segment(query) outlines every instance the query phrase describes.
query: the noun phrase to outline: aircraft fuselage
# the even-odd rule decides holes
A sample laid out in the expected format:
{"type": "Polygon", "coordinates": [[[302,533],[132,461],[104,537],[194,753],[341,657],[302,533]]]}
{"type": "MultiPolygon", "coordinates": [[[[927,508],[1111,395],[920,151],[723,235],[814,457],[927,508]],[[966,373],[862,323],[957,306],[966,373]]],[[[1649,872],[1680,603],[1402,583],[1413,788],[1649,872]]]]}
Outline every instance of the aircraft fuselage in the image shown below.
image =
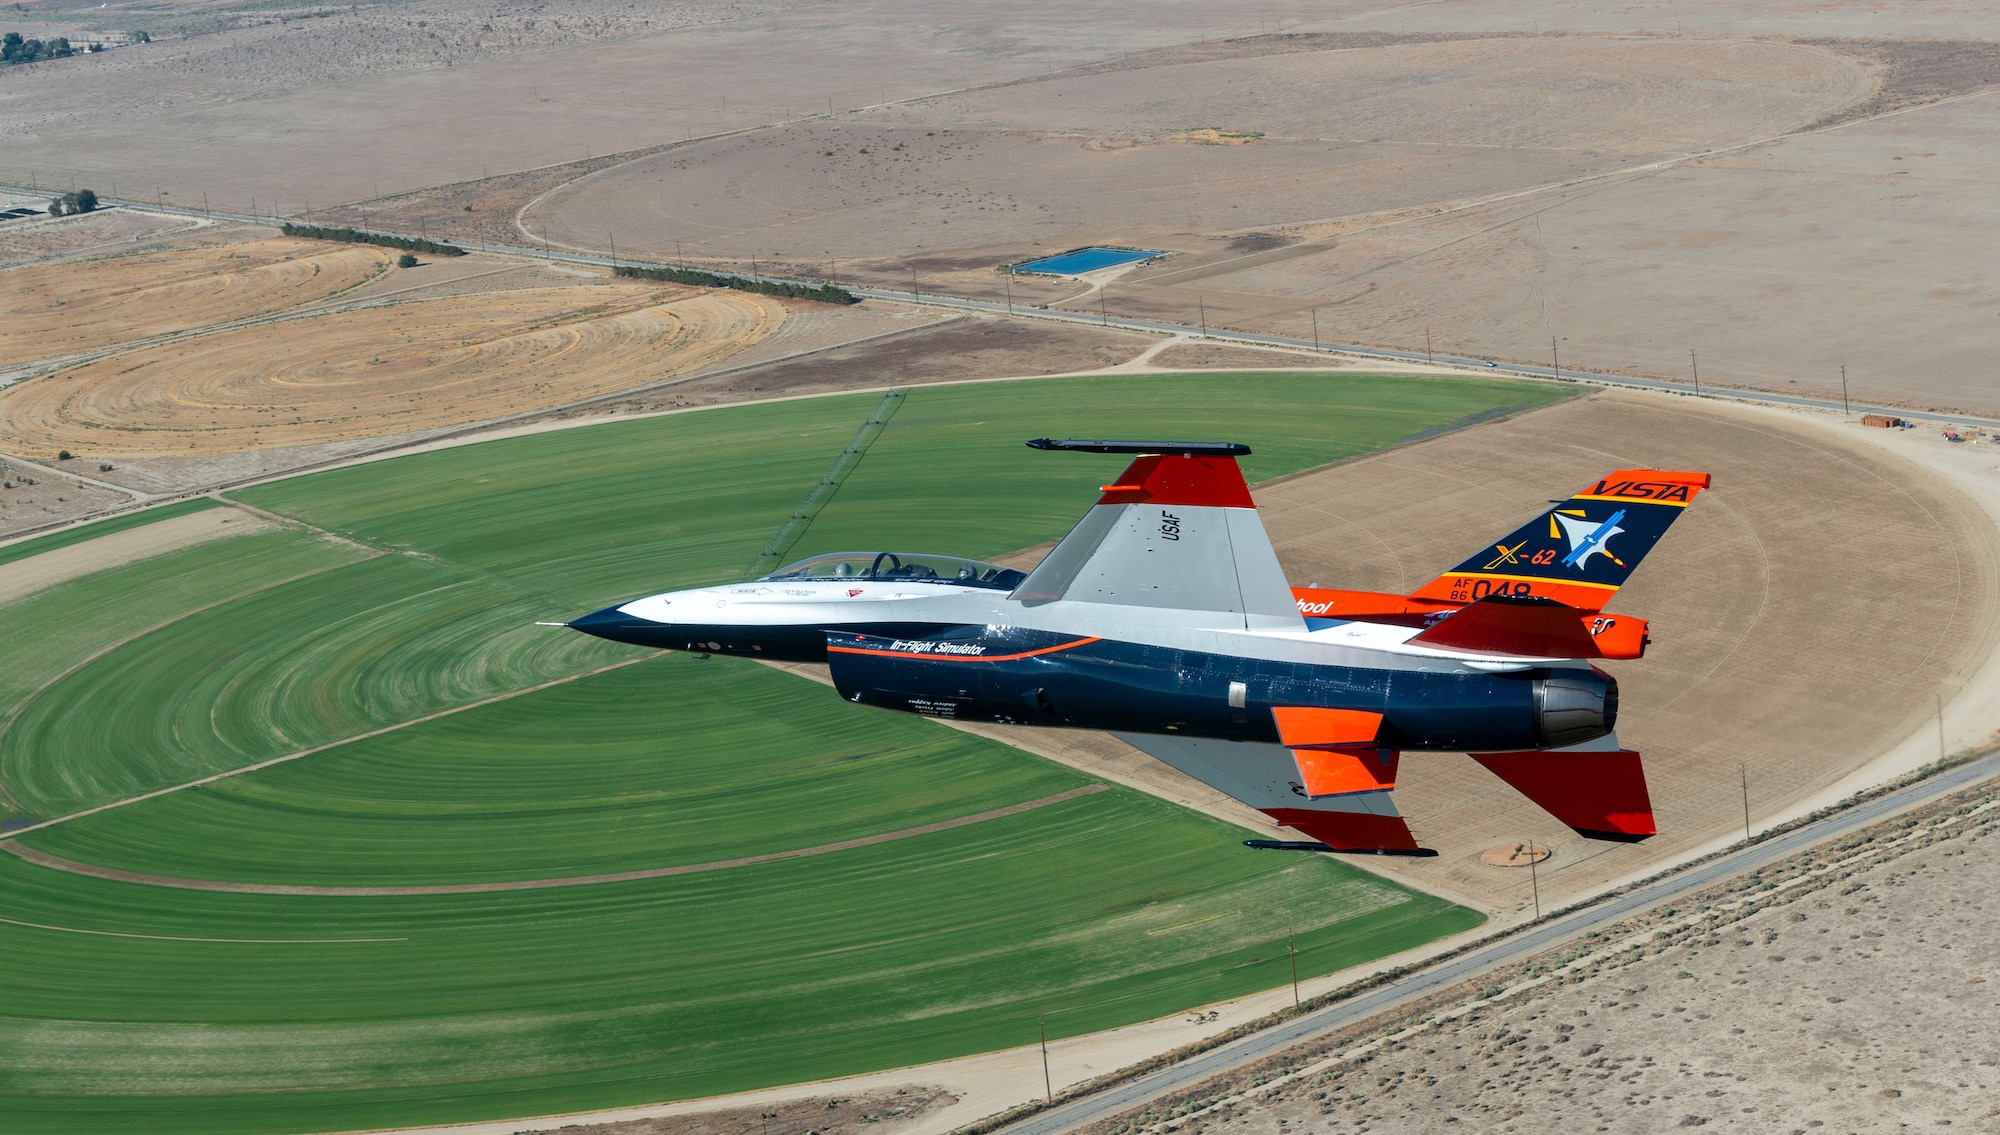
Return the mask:
{"type": "Polygon", "coordinates": [[[1573,744],[1603,736],[1616,725],[1616,681],[1586,665],[1553,659],[1541,664],[1470,659],[1408,643],[1414,628],[1334,619],[1306,619],[1303,630],[1262,630],[1212,625],[1213,617],[1075,610],[1077,603],[1023,603],[1000,591],[946,581],[759,581],[653,595],[580,618],[569,625],[600,637],[651,647],[780,661],[828,662],[836,687],[849,701],[933,717],[1274,743],[1273,706],[1317,706],[1382,713],[1384,746],[1417,751],[1503,750],[1573,744]]]}

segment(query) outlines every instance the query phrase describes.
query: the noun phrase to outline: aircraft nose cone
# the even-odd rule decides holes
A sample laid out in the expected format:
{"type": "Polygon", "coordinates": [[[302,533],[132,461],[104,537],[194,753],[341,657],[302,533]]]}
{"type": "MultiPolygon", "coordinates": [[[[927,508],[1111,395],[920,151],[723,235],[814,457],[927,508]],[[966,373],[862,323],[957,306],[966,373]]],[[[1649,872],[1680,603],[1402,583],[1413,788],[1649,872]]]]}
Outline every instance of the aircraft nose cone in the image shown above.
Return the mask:
{"type": "Polygon", "coordinates": [[[634,642],[631,632],[638,630],[641,621],[615,607],[609,607],[583,616],[566,624],[569,628],[599,637],[621,642],[634,642]]]}

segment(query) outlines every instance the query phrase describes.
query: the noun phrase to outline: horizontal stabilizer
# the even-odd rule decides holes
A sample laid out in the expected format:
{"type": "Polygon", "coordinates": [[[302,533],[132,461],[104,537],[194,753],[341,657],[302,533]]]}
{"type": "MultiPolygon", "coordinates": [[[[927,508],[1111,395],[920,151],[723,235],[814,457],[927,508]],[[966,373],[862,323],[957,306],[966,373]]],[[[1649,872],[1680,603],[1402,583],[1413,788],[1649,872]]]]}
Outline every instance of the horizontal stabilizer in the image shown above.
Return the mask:
{"type": "Polygon", "coordinates": [[[1492,595],[1469,604],[1414,636],[1412,642],[1439,649],[1488,654],[1567,659],[1599,657],[1599,650],[1576,609],[1548,599],[1492,595]]]}
{"type": "Polygon", "coordinates": [[[1581,746],[1552,750],[1469,754],[1501,779],[1585,838],[1635,843],[1658,833],[1639,753],[1619,748],[1614,735],[1581,746]]]}
{"type": "Polygon", "coordinates": [[[1313,798],[1392,789],[1395,785],[1399,755],[1395,750],[1378,747],[1376,739],[1383,717],[1380,713],[1309,707],[1274,707],[1272,712],[1282,742],[1291,749],[1305,794],[1313,798]]]}
{"type": "Polygon", "coordinates": [[[1344,811],[1285,808],[1267,810],[1267,814],[1278,822],[1315,838],[1333,851],[1360,854],[1435,856],[1435,851],[1422,848],[1417,844],[1406,823],[1383,796],[1343,797],[1342,801],[1379,803],[1384,811],[1344,811]]]}
{"type": "Polygon", "coordinates": [[[1320,752],[1316,750],[1293,750],[1280,745],[1149,734],[1116,734],[1134,747],[1327,846],[1328,850],[1350,853],[1410,855],[1432,855],[1420,847],[1384,789],[1314,799],[1308,797],[1300,777],[1296,754],[1320,752]]]}

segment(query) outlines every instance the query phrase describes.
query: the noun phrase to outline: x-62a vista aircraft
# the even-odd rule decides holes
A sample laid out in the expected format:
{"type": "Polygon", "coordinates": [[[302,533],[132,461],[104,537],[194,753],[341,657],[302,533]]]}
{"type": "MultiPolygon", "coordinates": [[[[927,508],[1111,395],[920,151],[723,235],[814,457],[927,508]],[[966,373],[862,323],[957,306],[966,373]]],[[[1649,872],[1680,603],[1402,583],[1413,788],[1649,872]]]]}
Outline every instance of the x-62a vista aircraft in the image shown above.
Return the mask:
{"type": "Polygon", "coordinates": [[[650,595],[566,624],[595,636],[652,647],[780,660],[826,661],[839,694],[853,702],[934,717],[1103,730],[1311,838],[1249,841],[1252,847],[1426,855],[1391,801],[1403,752],[1462,751],[1586,838],[1636,842],[1657,832],[1639,756],[1617,742],[1618,683],[1593,662],[1640,657],[1648,640],[1644,621],[1605,613],[1604,604],[1710,479],[1706,473],[1619,469],[1557,504],[1409,596],[1289,586],[1236,461],[1249,447],[1227,442],[1035,440],[1034,449],[1133,454],[1135,460],[1040,564],[1027,573],[969,559],[889,552],[816,556],[754,581],[650,595]]]}

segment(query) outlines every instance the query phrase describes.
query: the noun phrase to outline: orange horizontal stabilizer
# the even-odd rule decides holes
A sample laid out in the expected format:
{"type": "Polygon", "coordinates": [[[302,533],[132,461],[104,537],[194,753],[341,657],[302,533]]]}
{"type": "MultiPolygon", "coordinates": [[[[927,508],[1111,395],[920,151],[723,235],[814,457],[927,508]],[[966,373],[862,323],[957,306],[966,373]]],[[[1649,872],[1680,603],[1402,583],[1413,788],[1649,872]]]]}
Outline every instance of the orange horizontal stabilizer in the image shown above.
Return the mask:
{"type": "Polygon", "coordinates": [[[1366,750],[1327,749],[1292,749],[1305,793],[1312,798],[1394,789],[1400,754],[1394,749],[1378,749],[1370,745],[1366,750]]]}
{"type": "Polygon", "coordinates": [[[1588,750],[1556,750],[1469,754],[1480,764],[1585,838],[1635,843],[1658,833],[1639,754],[1625,749],[1588,750]]]}
{"type": "Polygon", "coordinates": [[[1503,597],[1495,595],[1470,603],[1413,637],[1411,641],[1437,649],[1546,658],[1594,658],[1601,654],[1578,611],[1550,599],[1503,597]]]}
{"type": "Polygon", "coordinates": [[[1282,706],[1271,709],[1282,742],[1291,749],[1305,794],[1313,798],[1394,788],[1399,755],[1394,750],[1380,749],[1375,741],[1384,715],[1371,712],[1323,708],[1282,706]]]}
{"type": "Polygon", "coordinates": [[[1414,855],[1432,854],[1419,847],[1404,820],[1398,815],[1355,812],[1279,808],[1265,811],[1277,822],[1302,832],[1338,852],[1414,855]]]}
{"type": "Polygon", "coordinates": [[[1323,708],[1278,706],[1271,710],[1282,743],[1293,749],[1344,746],[1373,746],[1383,717],[1380,713],[1323,708]]]}

